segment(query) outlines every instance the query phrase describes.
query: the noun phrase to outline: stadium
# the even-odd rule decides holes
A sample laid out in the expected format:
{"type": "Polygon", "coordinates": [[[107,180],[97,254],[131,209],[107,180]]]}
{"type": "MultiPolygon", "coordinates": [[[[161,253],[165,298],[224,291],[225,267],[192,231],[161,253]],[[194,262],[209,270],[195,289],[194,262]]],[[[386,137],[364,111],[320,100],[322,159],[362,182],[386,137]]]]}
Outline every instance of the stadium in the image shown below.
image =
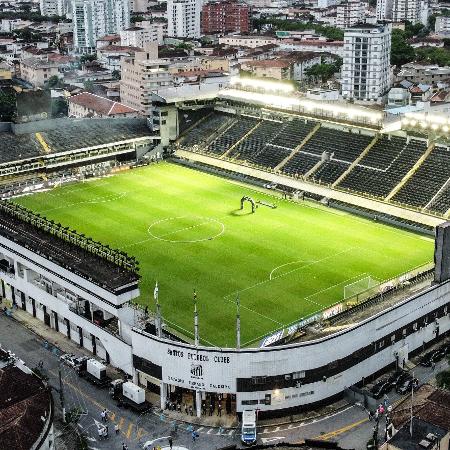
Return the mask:
{"type": "Polygon", "coordinates": [[[160,395],[162,409],[170,399],[190,396],[200,416],[202,400],[219,395],[228,399],[231,413],[251,407],[267,414],[283,414],[338,398],[344,390],[391,366],[408,364],[408,358],[446,335],[450,329],[449,302],[448,229],[445,222],[450,212],[449,123],[438,116],[409,116],[400,122],[371,109],[318,102],[293,95],[288,85],[239,79],[219,92],[201,93],[175,88],[156,93],[149,119],[102,119],[46,121],[20,124],[0,133],[7,150],[0,165],[0,254],[3,297],[133,377],[135,381],[160,395]]]}

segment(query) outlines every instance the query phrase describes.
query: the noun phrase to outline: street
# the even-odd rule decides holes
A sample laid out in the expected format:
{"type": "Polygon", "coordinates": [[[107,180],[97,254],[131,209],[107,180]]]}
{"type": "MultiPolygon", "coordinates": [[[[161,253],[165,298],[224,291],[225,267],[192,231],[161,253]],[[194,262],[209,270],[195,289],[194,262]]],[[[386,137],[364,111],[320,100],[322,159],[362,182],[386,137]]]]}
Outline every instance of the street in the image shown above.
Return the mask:
{"type": "MultiPolygon", "coordinates": [[[[119,408],[110,397],[107,389],[98,389],[76,374],[72,368],[61,365],[64,399],[66,412],[76,408],[83,412],[79,421],[79,428],[87,437],[90,449],[95,450],[107,449],[112,450],[122,450],[122,442],[128,445],[129,450],[141,449],[145,442],[159,437],[171,435],[173,424],[158,412],[157,408],[141,416],[127,409],[119,408]],[[101,420],[101,411],[105,409],[109,410],[109,436],[108,440],[99,439],[97,425],[101,420]],[[114,427],[117,423],[120,432],[115,434],[114,427]]],[[[258,443],[298,442],[306,438],[337,440],[343,448],[364,449],[373,432],[373,422],[369,422],[367,412],[361,406],[347,406],[341,410],[324,417],[308,421],[263,427],[258,430],[258,443]]],[[[0,343],[3,348],[11,350],[31,368],[36,367],[40,361],[44,362],[42,372],[49,377],[49,382],[52,387],[59,389],[58,373],[59,355],[57,351],[50,351],[44,347],[44,340],[11,318],[0,315],[0,343]]],[[[194,427],[200,436],[195,443],[192,442],[190,426],[179,422],[178,430],[174,436],[174,445],[194,449],[216,449],[233,444],[239,445],[239,430],[229,430],[221,431],[216,428],[204,427],[194,427]]],[[[429,381],[438,372],[446,366],[447,361],[442,361],[433,369],[416,366],[414,373],[421,383],[429,381]]],[[[54,390],[54,399],[57,410],[61,411],[59,393],[54,390]]],[[[400,397],[393,391],[389,396],[389,403],[395,402],[400,397]]],[[[380,422],[380,437],[384,432],[384,423],[380,422]]]]}

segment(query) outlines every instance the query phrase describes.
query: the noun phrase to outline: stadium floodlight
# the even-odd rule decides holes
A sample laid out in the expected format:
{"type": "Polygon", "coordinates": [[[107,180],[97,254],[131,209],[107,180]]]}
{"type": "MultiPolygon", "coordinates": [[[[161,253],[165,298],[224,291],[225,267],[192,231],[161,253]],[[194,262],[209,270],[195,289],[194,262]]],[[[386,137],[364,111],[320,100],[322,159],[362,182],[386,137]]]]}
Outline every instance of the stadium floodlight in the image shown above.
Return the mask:
{"type": "Polygon", "coordinates": [[[439,128],[437,124],[435,123],[434,122],[431,126],[431,127],[433,130],[437,130],[439,128]]]}
{"type": "Polygon", "coordinates": [[[449,127],[446,125],[445,124],[442,128],[442,129],[446,134],[449,130],[449,127]]]}
{"type": "Polygon", "coordinates": [[[261,80],[252,78],[238,77],[232,77],[229,83],[233,86],[240,85],[243,87],[258,89],[270,92],[275,92],[290,93],[294,91],[294,86],[290,84],[266,80],[261,80]]]}

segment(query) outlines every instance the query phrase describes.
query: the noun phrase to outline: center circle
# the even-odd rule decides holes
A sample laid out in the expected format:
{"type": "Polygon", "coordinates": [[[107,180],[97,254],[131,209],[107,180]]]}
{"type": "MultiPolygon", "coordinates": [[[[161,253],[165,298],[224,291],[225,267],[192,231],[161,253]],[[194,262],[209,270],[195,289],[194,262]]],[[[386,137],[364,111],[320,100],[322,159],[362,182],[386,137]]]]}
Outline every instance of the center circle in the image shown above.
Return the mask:
{"type": "Polygon", "coordinates": [[[161,241],[173,243],[195,243],[215,239],[224,233],[225,227],[223,223],[215,219],[206,217],[189,215],[187,216],[171,217],[159,220],[151,224],[147,230],[150,236],[161,241]]]}

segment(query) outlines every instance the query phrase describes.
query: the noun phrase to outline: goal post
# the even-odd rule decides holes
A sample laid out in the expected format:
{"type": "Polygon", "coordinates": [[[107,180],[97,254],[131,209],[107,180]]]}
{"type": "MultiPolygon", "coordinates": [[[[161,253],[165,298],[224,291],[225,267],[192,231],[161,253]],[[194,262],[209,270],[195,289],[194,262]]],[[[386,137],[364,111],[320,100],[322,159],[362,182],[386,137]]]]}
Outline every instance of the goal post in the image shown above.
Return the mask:
{"type": "Polygon", "coordinates": [[[344,300],[355,296],[362,292],[379,285],[380,281],[370,276],[365,277],[344,286],[344,300]]]}

